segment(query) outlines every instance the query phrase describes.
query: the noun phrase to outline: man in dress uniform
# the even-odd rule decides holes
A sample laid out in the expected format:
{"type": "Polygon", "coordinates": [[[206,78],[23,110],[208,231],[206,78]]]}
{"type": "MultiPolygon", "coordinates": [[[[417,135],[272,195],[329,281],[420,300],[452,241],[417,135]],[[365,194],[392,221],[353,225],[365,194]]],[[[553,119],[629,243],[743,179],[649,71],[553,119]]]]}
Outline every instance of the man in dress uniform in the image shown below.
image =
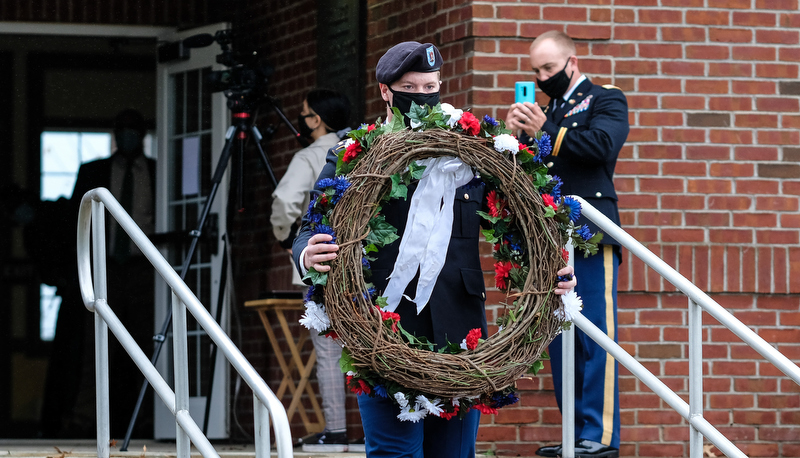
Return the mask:
{"type": "MultiPolygon", "coordinates": [[[[574,43],[570,37],[560,31],[548,31],[536,38],[530,48],[530,60],[538,88],[552,99],[545,108],[531,103],[515,103],[510,107],[506,120],[509,129],[522,131],[521,141],[528,142],[539,129],[549,134],[552,142],[552,155],[546,160],[551,174],[563,179],[562,194],[580,196],[617,224],[619,217],[613,175],[617,158],[629,132],[627,100],[618,87],[595,85],[581,73],[574,43]]],[[[576,457],[618,457],[620,420],[619,413],[617,362],[602,348],[578,329],[576,333],[576,376],[575,411],[576,457]]],[[[584,304],[582,314],[613,339],[617,341],[617,274],[621,255],[618,242],[605,235],[596,254],[586,257],[577,251],[574,258],[575,272],[581,279],[576,289],[584,304]]],[[[554,340],[549,349],[557,402],[561,406],[561,336],[554,340]]],[[[553,457],[561,455],[561,445],[539,448],[537,455],[553,457]]],[[[587,224],[593,232],[599,231],[596,225],[582,217],[577,224],[587,224]]]]}

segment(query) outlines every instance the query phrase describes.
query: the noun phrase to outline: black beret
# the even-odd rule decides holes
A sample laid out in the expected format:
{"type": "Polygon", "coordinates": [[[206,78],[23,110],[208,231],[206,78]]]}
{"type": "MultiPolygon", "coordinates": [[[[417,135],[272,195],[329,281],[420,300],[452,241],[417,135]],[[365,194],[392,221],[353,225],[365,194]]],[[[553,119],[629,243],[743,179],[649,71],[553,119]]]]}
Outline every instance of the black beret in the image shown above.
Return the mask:
{"type": "Polygon", "coordinates": [[[397,44],[388,50],[380,59],[376,68],[376,78],[379,83],[390,84],[398,80],[404,74],[411,71],[418,72],[431,72],[439,70],[443,63],[443,59],[437,47],[429,43],[423,44],[411,41],[397,44]]]}

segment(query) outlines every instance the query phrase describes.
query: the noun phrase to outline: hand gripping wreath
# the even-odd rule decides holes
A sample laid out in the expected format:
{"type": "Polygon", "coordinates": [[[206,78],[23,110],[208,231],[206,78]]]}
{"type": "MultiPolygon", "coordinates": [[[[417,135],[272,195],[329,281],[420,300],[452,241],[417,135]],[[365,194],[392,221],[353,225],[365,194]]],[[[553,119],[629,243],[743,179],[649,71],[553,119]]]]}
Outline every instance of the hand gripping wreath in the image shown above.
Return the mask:
{"type": "Polygon", "coordinates": [[[432,108],[414,106],[409,116],[413,130],[406,129],[398,112],[391,124],[362,126],[340,150],[337,176],[319,184],[325,191],[311,202],[308,217],[312,231],[333,234],[340,250],[327,275],[312,270],[307,277],[314,281],[307,297],[304,325],[338,340],[344,349],[340,364],[348,376],[348,386],[356,393],[393,398],[401,410],[400,419],[415,421],[430,413],[444,418],[464,415],[472,407],[491,414],[498,408],[516,402],[513,385],[522,374],[541,369],[546,347],[570,318],[568,308],[581,306],[576,297],[563,303],[552,291],[559,280],[555,272],[565,265],[563,246],[569,238],[587,253],[592,252],[599,237],[592,236],[585,227],[573,230],[581,208],[574,199],[560,197],[560,179],[549,176],[540,160],[549,154],[549,137],[539,134],[530,148],[520,144],[501,124],[487,116],[482,125],[472,114],[445,105],[432,108]],[[405,198],[407,184],[422,175],[416,160],[452,155],[473,168],[486,186],[489,212],[480,212],[492,228],[483,230],[486,240],[494,244],[496,286],[506,294],[503,310],[497,322],[501,330],[483,341],[479,329],[471,332],[460,345],[456,342],[434,352],[432,343],[404,331],[399,315],[381,310],[386,298],[377,297],[369,279],[369,254],[397,239],[394,229],[378,213],[381,203],[391,198],[405,198]]]}

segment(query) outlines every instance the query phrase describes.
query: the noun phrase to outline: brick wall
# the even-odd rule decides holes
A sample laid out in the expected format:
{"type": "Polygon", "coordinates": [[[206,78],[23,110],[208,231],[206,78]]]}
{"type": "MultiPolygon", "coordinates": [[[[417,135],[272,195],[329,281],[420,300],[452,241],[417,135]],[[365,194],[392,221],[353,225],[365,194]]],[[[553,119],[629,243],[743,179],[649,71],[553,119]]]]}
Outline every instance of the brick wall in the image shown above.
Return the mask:
{"type": "MultiPolygon", "coordinates": [[[[473,13],[474,111],[502,117],[513,98],[513,81],[531,79],[527,54],[529,41],[544,30],[559,29],[577,39],[580,67],[594,82],[615,84],[625,90],[630,106],[631,133],[615,170],[623,227],[768,341],[796,362],[800,357],[798,322],[800,306],[799,198],[800,194],[800,86],[798,82],[800,23],[797,1],[651,1],[643,0],[566,2],[482,1],[470,2],[473,13]]],[[[704,347],[706,417],[750,456],[800,456],[800,388],[705,314],[704,347]]],[[[627,252],[619,275],[619,338],[621,345],[682,396],[688,396],[687,299],[627,252]]],[[[688,456],[688,428],[683,420],[624,369],[620,370],[623,456],[688,456]]],[[[484,419],[479,438],[499,454],[528,455],[541,443],[560,441],[560,417],[552,395],[552,381],[548,375],[519,383],[524,391],[521,406],[484,419]]]]}

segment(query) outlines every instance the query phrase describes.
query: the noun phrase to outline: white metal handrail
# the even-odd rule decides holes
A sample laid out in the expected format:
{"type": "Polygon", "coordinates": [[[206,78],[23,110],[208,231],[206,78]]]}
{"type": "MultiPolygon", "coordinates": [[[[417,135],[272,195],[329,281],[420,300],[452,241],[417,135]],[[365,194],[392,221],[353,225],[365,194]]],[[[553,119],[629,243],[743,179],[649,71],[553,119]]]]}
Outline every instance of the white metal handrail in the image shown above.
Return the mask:
{"type": "Polygon", "coordinates": [[[288,419],[283,405],[188,287],[108,190],[104,188],[96,188],[83,195],[79,212],[77,245],[79,280],[82,298],[86,308],[95,314],[95,349],[97,396],[97,458],[108,458],[110,453],[109,381],[108,370],[108,328],[113,333],[145,376],[163,402],[176,418],[176,442],[178,458],[189,458],[192,443],[205,458],[219,458],[218,454],[189,414],[189,397],[186,310],[190,312],[254,392],[255,449],[257,458],[268,458],[270,453],[270,417],[275,431],[278,458],[293,457],[293,448],[288,419]],[[107,301],[105,227],[104,208],[115,219],[147,258],[172,291],[175,391],[174,393],[114,313],[107,301]]]}
{"type": "MultiPolygon", "coordinates": [[[[586,201],[578,196],[571,196],[581,203],[583,214],[606,234],[614,239],[672,284],[689,298],[689,403],[686,402],[584,316],[579,314],[574,320],[574,324],[600,345],[690,423],[690,458],[703,458],[703,435],[707,438],[728,457],[747,457],[738,448],[703,417],[702,364],[702,311],[704,310],[800,385],[800,368],[683,276],[586,201]]],[[[569,329],[562,338],[563,358],[562,362],[563,384],[562,457],[574,458],[574,422],[565,419],[574,419],[574,329],[569,329]]]]}

